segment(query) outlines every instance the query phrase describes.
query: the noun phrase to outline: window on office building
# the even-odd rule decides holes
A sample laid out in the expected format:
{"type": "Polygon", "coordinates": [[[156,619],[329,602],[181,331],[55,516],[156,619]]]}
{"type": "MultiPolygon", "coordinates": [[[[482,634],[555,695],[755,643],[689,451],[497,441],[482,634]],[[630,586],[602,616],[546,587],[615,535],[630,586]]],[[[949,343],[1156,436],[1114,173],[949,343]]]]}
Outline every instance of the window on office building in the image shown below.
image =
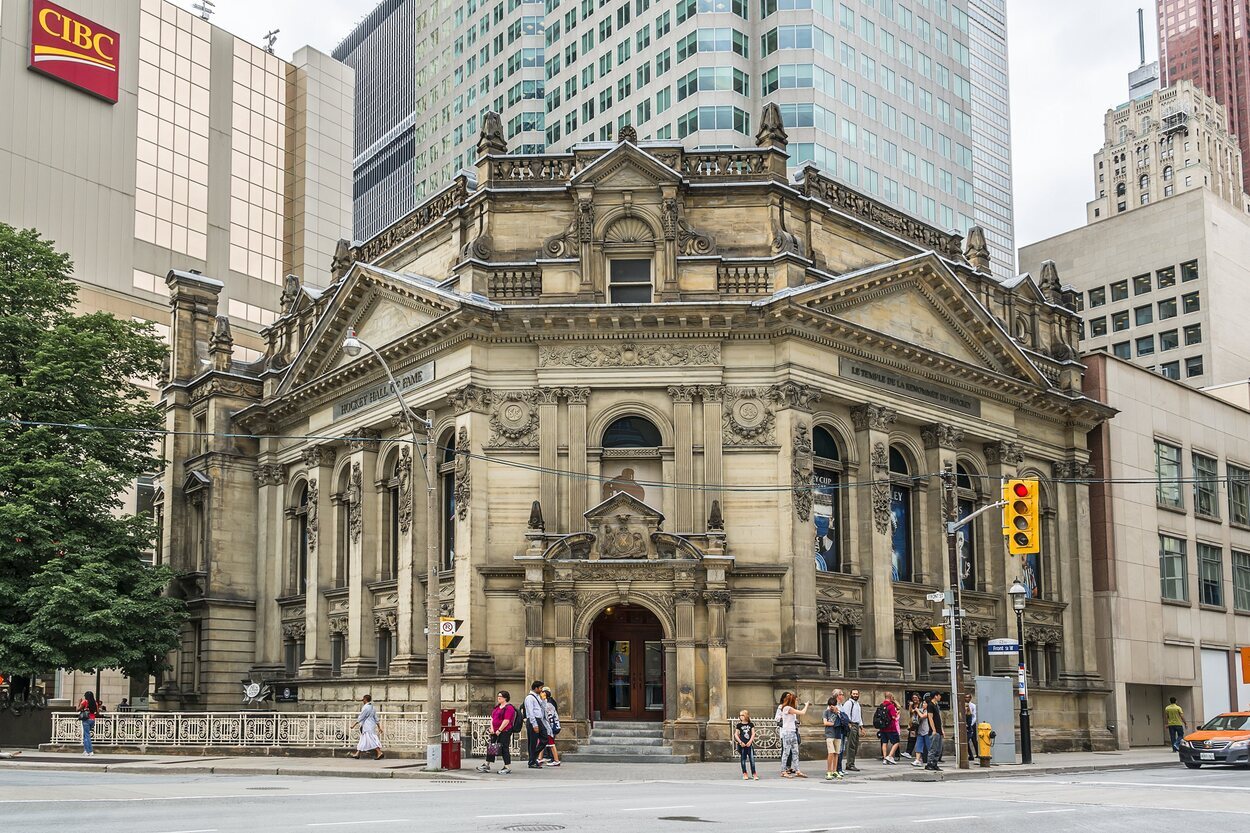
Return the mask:
{"type": "Polygon", "coordinates": [[[1136,339],[1135,343],[1137,355],[1140,357],[1154,354],[1155,351],[1154,336],[1144,336],[1136,339]]]}
{"type": "Polygon", "coordinates": [[[1183,312],[1187,314],[1199,311],[1201,308],[1199,292],[1192,292],[1181,296],[1183,312]]]}
{"type": "Polygon", "coordinates": [[[1198,542],[1197,548],[1198,564],[1199,598],[1200,604],[1219,607],[1223,605],[1222,582],[1222,548],[1198,542]]]}
{"type": "Polygon", "coordinates": [[[1184,508],[1180,482],[1181,476],[1181,449],[1168,443],[1155,440],[1156,499],[1158,504],[1175,508],[1184,508]]]}
{"type": "Polygon", "coordinates": [[[1133,278],[1133,290],[1135,295],[1147,294],[1152,290],[1151,275],[1147,273],[1133,278]]]}
{"type": "Polygon", "coordinates": [[[1210,518],[1218,518],[1219,514],[1218,495],[1218,462],[1215,458],[1195,452],[1192,457],[1194,484],[1194,508],[1196,514],[1210,518]]]}
{"type": "Polygon", "coordinates": [[[1203,375],[1204,371],[1203,357],[1200,355],[1185,359],[1186,377],[1191,378],[1203,375]]]}
{"type": "Polygon", "coordinates": [[[1106,316],[1100,316],[1096,318],[1090,319],[1089,323],[1090,327],[1089,333],[1091,337],[1096,337],[1105,336],[1108,332],[1106,316]]]}
{"type": "Polygon", "coordinates": [[[1186,282],[1196,280],[1199,278],[1198,260],[1192,260],[1181,264],[1181,278],[1182,282],[1186,282]]]}
{"type": "Polygon", "coordinates": [[[1250,553],[1234,551],[1232,551],[1233,602],[1235,610],[1239,612],[1250,612],[1250,553]]]}
{"type": "Polygon", "coordinates": [[[1180,366],[1179,361],[1172,361],[1161,364],[1159,368],[1160,374],[1169,379],[1180,380],[1180,366]]]}
{"type": "Polygon", "coordinates": [[[1173,329],[1159,333],[1159,349],[1161,352],[1175,349],[1179,346],[1179,334],[1177,330],[1173,329]]]}
{"type": "Polygon", "coordinates": [[[1106,304],[1106,287],[1099,287],[1089,290],[1088,295],[1090,307],[1097,307],[1106,304]]]}
{"type": "Polygon", "coordinates": [[[1250,526],[1250,469],[1230,464],[1227,466],[1228,482],[1229,521],[1235,525],[1250,526]]]}
{"type": "Polygon", "coordinates": [[[1184,341],[1187,346],[1202,343],[1202,335],[1201,324],[1186,325],[1183,330],[1184,334],[1184,341]]]}
{"type": "Polygon", "coordinates": [[[1126,300],[1129,296],[1128,282],[1127,279],[1110,284],[1111,296],[1112,301],[1126,300]]]}
{"type": "Polygon", "coordinates": [[[1161,595],[1164,599],[1178,601],[1188,601],[1187,569],[1186,560],[1186,542],[1182,539],[1160,533],[1160,565],[1161,595]]]}
{"type": "Polygon", "coordinates": [[[1131,342],[1125,341],[1113,345],[1113,353],[1117,358],[1126,359],[1131,359],[1132,355],[1132,347],[1131,342]]]}
{"type": "Polygon", "coordinates": [[[1137,326],[1153,323],[1153,306],[1148,304],[1134,309],[1134,321],[1137,326]]]}
{"type": "Polygon", "coordinates": [[[1170,299],[1162,300],[1158,302],[1158,318],[1161,320],[1177,317],[1178,311],[1177,301],[1174,297],[1170,299]]]}
{"type": "Polygon", "coordinates": [[[1176,281],[1175,267],[1170,266],[1156,271],[1156,282],[1158,289],[1167,288],[1175,285],[1176,281]]]}
{"type": "Polygon", "coordinates": [[[1121,312],[1113,313],[1111,317],[1112,325],[1113,332],[1120,332],[1129,329],[1130,323],[1129,314],[1127,310],[1121,312]]]}

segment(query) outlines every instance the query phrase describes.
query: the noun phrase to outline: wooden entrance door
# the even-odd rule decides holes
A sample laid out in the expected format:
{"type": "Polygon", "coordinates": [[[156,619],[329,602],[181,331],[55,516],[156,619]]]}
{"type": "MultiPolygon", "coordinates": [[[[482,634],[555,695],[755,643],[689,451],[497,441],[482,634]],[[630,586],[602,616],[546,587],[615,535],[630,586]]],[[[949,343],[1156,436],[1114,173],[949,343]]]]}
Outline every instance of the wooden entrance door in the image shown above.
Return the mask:
{"type": "Polygon", "coordinates": [[[651,612],[638,606],[623,605],[607,608],[593,626],[591,658],[593,685],[593,709],[601,720],[664,720],[664,658],[662,626],[651,612]]]}

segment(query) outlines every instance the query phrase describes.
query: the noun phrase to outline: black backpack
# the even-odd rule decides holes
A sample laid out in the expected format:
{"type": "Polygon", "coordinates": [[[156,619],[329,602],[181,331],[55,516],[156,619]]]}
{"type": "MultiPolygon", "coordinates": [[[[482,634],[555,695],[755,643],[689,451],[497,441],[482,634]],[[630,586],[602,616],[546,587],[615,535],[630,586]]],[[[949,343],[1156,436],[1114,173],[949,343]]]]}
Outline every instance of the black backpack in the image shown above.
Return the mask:
{"type": "Polygon", "coordinates": [[[883,702],[883,704],[878,705],[875,710],[872,721],[873,727],[878,730],[884,730],[891,726],[892,722],[883,702]]]}

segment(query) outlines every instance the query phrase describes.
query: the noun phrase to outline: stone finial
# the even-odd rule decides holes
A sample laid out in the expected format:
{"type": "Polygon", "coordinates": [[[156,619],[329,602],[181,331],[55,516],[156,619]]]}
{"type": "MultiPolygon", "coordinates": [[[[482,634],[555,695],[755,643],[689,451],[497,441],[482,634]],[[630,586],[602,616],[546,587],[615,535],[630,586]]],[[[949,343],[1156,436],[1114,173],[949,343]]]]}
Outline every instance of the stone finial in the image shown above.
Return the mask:
{"type": "Polygon", "coordinates": [[[280,304],[283,315],[290,314],[294,309],[295,304],[298,299],[301,287],[300,279],[296,275],[288,274],[285,279],[283,291],[280,298],[280,304]]]}
{"type": "Polygon", "coordinates": [[[724,521],[719,500],[713,500],[711,506],[707,520],[707,527],[709,531],[724,531],[724,521]]]}
{"type": "Polygon", "coordinates": [[[1051,260],[1047,260],[1042,263],[1039,288],[1045,298],[1052,302],[1059,302],[1062,298],[1062,289],[1055,262],[1051,260]]]}
{"type": "Polygon", "coordinates": [[[529,519],[527,526],[528,530],[545,531],[545,525],[540,502],[536,499],[532,504],[529,519]]]}
{"type": "Polygon", "coordinates": [[[756,135],[756,141],[757,147],[775,148],[784,150],[788,144],[788,135],[785,130],[779,106],[774,102],[768,102],[763,109],[760,127],[756,135]]]}
{"type": "Polygon", "coordinates": [[[623,143],[628,142],[636,145],[638,141],[638,137],[636,129],[631,125],[625,125],[618,130],[617,139],[618,143],[623,143]]]}
{"type": "Polygon", "coordinates": [[[972,226],[968,231],[964,251],[965,257],[970,265],[979,272],[990,272],[990,255],[983,228],[979,226],[972,226]]]}
{"type": "Polygon", "coordinates": [[[489,110],[483,117],[481,129],[477,146],[478,155],[492,154],[506,154],[508,150],[501,120],[499,114],[489,110]]]}
{"type": "Polygon", "coordinates": [[[224,315],[218,315],[215,319],[213,332],[209,340],[209,352],[214,369],[220,371],[229,370],[231,361],[233,346],[233,340],[229,318],[224,315]]]}
{"type": "Polygon", "coordinates": [[[337,244],[331,263],[331,274],[334,280],[341,280],[347,273],[355,261],[355,257],[348,240],[340,239],[337,244]]]}

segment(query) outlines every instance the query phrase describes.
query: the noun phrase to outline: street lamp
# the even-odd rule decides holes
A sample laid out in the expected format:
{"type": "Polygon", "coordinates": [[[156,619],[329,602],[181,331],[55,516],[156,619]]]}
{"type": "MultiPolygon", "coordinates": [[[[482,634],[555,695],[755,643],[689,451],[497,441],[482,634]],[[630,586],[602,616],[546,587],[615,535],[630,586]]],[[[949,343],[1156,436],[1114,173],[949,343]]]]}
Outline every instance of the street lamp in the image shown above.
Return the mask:
{"type": "Polygon", "coordinates": [[[1016,614],[1019,656],[1018,675],[1018,687],[1020,708],[1021,764],[1032,764],[1030,721],[1027,690],[1027,673],[1023,618],[1029,590],[1018,578],[1008,591],[1016,614]]]}
{"type": "Polygon", "coordinates": [[[419,452],[417,422],[424,426],[425,446],[425,464],[422,469],[426,484],[427,498],[426,529],[427,551],[427,596],[426,600],[427,638],[427,721],[429,733],[427,740],[426,771],[441,769],[441,709],[441,654],[439,638],[439,573],[440,563],[435,530],[438,522],[436,487],[434,424],[434,412],[428,409],[424,420],[411,412],[387,363],[377,350],[357,336],[354,329],[349,328],[342,346],[348,357],[356,358],[366,349],[375,357],[387,375],[391,389],[401,406],[401,412],[411,436],[414,450],[419,452]]]}

